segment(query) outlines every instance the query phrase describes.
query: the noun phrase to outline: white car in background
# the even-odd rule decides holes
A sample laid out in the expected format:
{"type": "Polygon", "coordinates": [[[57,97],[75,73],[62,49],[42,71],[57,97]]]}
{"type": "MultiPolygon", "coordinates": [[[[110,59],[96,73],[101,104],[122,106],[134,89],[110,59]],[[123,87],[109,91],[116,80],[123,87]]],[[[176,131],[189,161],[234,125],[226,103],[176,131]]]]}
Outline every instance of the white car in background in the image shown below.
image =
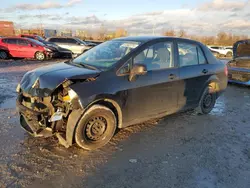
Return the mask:
{"type": "Polygon", "coordinates": [[[207,47],[213,51],[217,52],[223,57],[232,57],[233,55],[233,51],[232,47],[228,47],[216,46],[209,46],[207,47]]]}
{"type": "Polygon", "coordinates": [[[47,38],[46,41],[54,43],[59,46],[63,48],[65,48],[72,51],[74,55],[78,55],[83,53],[93,47],[97,45],[92,43],[87,43],[75,37],[49,37],[51,38],[47,38]]]}

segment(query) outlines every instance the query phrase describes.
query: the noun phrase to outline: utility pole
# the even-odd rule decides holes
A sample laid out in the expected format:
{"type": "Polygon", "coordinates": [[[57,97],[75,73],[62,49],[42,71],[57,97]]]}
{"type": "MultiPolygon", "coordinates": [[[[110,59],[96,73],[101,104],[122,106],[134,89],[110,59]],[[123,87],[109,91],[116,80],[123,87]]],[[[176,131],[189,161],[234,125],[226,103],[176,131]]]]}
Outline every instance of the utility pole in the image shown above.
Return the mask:
{"type": "Polygon", "coordinates": [[[153,35],[155,35],[155,25],[156,25],[154,21],[153,28],[153,35]]]}

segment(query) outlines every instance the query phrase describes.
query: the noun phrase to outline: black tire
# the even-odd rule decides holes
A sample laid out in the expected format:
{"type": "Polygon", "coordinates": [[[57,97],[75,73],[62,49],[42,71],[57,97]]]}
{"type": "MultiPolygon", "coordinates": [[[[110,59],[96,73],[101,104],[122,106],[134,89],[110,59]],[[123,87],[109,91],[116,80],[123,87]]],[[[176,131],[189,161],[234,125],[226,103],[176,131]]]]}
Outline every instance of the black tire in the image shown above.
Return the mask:
{"type": "Polygon", "coordinates": [[[0,59],[7,59],[8,57],[8,53],[5,51],[1,50],[0,53],[0,59]]]}
{"type": "Polygon", "coordinates": [[[207,87],[204,91],[202,95],[200,100],[199,105],[196,109],[196,110],[198,113],[199,114],[207,114],[211,112],[215,105],[216,101],[216,94],[211,87],[207,87]]]}
{"type": "Polygon", "coordinates": [[[226,57],[232,57],[232,52],[227,52],[226,57]]]}
{"type": "Polygon", "coordinates": [[[97,149],[107,144],[113,136],[115,132],[117,126],[117,122],[115,114],[108,108],[102,105],[93,105],[82,117],[79,122],[76,128],[75,135],[75,139],[77,144],[82,148],[88,150],[92,150],[97,149]]]}
{"type": "Polygon", "coordinates": [[[35,55],[35,59],[41,61],[45,60],[46,59],[46,55],[42,52],[36,52],[35,55]]]}

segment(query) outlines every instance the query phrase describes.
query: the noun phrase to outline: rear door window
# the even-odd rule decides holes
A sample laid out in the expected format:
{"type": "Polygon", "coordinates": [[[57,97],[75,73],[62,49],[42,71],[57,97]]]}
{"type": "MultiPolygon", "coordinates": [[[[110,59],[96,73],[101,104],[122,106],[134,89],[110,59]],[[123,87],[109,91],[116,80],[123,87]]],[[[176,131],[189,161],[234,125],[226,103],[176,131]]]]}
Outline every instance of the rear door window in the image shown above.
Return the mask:
{"type": "Polygon", "coordinates": [[[57,38],[58,42],[61,43],[68,43],[68,42],[67,38],[57,38]]]}
{"type": "Polygon", "coordinates": [[[77,44],[77,41],[76,40],[71,38],[68,38],[66,39],[67,43],[73,44],[77,44]]]}
{"type": "Polygon", "coordinates": [[[180,67],[188,66],[192,66],[201,64],[205,64],[207,63],[206,59],[202,50],[198,45],[189,43],[178,43],[179,62],[179,64],[180,67]]]}
{"type": "Polygon", "coordinates": [[[59,38],[50,38],[49,41],[52,42],[61,42],[57,39],[59,38]]]}
{"type": "Polygon", "coordinates": [[[18,45],[23,46],[29,46],[29,42],[26,40],[19,39],[17,40],[18,44],[18,45]]]}
{"type": "Polygon", "coordinates": [[[199,64],[206,64],[207,62],[207,61],[205,57],[204,53],[201,48],[197,46],[198,52],[198,58],[199,64]]]}

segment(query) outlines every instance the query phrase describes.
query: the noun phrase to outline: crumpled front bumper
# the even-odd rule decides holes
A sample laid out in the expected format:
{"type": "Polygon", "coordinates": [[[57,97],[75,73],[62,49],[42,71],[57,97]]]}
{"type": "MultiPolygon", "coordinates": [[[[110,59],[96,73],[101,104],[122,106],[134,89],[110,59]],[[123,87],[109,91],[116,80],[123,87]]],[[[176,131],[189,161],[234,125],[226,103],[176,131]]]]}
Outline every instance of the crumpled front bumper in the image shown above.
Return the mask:
{"type": "Polygon", "coordinates": [[[52,133],[52,129],[47,127],[39,122],[39,117],[48,117],[49,113],[50,112],[38,112],[31,109],[21,104],[19,96],[18,99],[16,101],[16,109],[17,111],[20,115],[20,123],[22,128],[30,134],[35,137],[49,137],[53,135],[52,133]]]}

